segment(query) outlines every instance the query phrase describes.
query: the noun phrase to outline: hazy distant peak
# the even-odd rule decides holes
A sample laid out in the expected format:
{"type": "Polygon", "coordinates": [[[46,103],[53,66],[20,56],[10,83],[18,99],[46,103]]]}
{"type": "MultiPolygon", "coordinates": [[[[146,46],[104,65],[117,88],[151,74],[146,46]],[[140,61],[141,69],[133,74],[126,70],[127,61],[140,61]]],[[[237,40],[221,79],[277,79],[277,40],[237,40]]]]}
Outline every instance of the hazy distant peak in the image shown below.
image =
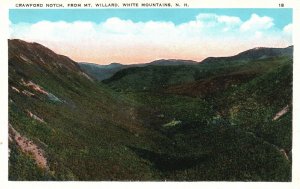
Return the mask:
{"type": "Polygon", "coordinates": [[[156,65],[177,65],[190,64],[194,64],[198,62],[190,60],[174,59],[158,59],[160,60],[156,60],[149,63],[147,64],[156,65]]]}
{"type": "Polygon", "coordinates": [[[113,68],[116,67],[122,67],[123,65],[124,64],[116,63],[110,63],[110,64],[105,66],[113,68]]]}

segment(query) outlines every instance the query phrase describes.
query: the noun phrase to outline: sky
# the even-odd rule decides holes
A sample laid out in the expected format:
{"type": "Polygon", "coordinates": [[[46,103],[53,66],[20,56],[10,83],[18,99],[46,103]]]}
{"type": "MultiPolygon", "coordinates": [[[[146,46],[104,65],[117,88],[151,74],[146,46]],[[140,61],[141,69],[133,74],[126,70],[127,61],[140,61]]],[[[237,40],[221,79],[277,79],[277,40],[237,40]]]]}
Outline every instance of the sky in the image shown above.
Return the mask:
{"type": "Polygon", "coordinates": [[[126,64],[144,63],[159,59],[183,59],[199,61],[207,57],[216,56],[230,56],[255,47],[286,47],[292,45],[292,9],[255,9],[250,9],[72,9],[10,9],[9,13],[10,25],[10,38],[16,38],[31,42],[38,42],[60,54],[66,55],[78,62],[89,62],[101,64],[108,64],[114,62],[126,64]]]}

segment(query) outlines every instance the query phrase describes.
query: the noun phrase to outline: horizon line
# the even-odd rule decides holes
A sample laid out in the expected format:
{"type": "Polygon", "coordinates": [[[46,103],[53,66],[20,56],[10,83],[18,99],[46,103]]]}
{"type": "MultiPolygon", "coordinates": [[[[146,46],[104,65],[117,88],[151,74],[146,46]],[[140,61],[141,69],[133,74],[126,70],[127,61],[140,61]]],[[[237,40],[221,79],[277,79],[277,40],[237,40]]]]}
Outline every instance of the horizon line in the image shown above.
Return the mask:
{"type": "Polygon", "coordinates": [[[86,61],[78,61],[69,56],[65,54],[62,54],[51,48],[39,42],[31,41],[26,40],[18,38],[9,38],[8,41],[11,40],[18,40],[33,44],[35,43],[45,47],[59,55],[66,56],[75,62],[79,63],[83,63],[101,65],[109,65],[114,64],[129,65],[148,64],[157,61],[165,60],[168,61],[172,61],[176,60],[181,61],[190,61],[192,65],[194,61],[194,64],[200,63],[206,59],[211,58],[219,58],[232,57],[249,50],[264,48],[268,48],[283,49],[291,47],[295,46],[294,45],[290,45],[283,47],[262,46],[255,47],[247,49],[248,50],[241,51],[232,55],[226,56],[208,56],[199,61],[191,59],[185,59],[171,58],[173,57],[167,58],[160,58],[156,59],[154,58],[153,60],[146,62],[128,63],[129,64],[125,63],[113,61],[109,63],[103,64],[94,62],[86,61]]]}

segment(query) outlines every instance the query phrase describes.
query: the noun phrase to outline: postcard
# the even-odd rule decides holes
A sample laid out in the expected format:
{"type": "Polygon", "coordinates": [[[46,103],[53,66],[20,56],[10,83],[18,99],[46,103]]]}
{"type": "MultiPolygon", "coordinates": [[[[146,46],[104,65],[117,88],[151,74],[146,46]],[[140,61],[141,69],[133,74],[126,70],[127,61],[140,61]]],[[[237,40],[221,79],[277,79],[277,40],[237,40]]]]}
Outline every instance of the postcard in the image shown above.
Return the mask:
{"type": "Polygon", "coordinates": [[[16,0],[2,3],[1,58],[2,62],[1,87],[2,112],[1,123],[3,129],[1,137],[1,178],[7,188],[51,188],[55,186],[75,188],[118,187],[165,187],[252,188],[279,187],[296,188],[300,186],[299,168],[299,113],[297,59],[299,41],[296,28],[299,23],[299,5],[292,0],[243,3],[232,0],[227,2],[207,1],[130,1],[126,0],[108,1],[85,0],[79,1],[39,0],[33,1],[16,0]]]}

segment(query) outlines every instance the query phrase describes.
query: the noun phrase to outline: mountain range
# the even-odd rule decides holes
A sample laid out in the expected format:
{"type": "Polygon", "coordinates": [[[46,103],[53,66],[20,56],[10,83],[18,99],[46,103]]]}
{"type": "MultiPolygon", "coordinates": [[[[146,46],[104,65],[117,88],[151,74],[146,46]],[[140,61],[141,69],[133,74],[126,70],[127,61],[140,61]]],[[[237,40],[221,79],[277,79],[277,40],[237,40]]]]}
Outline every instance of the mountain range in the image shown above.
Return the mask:
{"type": "Polygon", "coordinates": [[[162,60],[158,60],[148,63],[132,64],[126,65],[118,63],[112,63],[108,65],[101,65],[93,63],[89,63],[81,62],[79,64],[82,69],[87,73],[96,79],[100,81],[104,80],[109,78],[119,71],[126,68],[135,67],[142,67],[150,65],[166,66],[177,65],[192,65],[197,63],[197,62],[189,60],[185,60],[169,59],[170,60],[160,59],[162,60]]]}
{"type": "Polygon", "coordinates": [[[80,62],[79,64],[82,69],[87,73],[96,79],[100,81],[104,80],[109,78],[119,71],[126,68],[135,67],[142,67],[152,65],[164,66],[168,66],[187,65],[203,64],[210,63],[223,63],[228,64],[228,62],[233,62],[250,61],[268,58],[274,57],[285,56],[292,56],[293,50],[293,46],[290,46],[286,48],[255,48],[245,51],[233,56],[227,57],[209,57],[199,62],[190,60],[168,59],[162,59],[153,61],[148,63],[132,64],[126,65],[119,63],[112,63],[108,65],[101,65],[93,63],[80,62]]]}
{"type": "Polygon", "coordinates": [[[9,180],[54,180],[107,181],[111,180],[124,181],[285,181],[291,181],[292,159],[292,123],[293,47],[279,49],[275,48],[261,48],[251,49],[231,57],[208,58],[201,62],[185,60],[158,60],[146,64],[126,65],[115,63],[108,65],[100,65],[76,62],[65,56],[59,55],[42,45],[16,39],[8,41],[9,89],[9,180]]]}

